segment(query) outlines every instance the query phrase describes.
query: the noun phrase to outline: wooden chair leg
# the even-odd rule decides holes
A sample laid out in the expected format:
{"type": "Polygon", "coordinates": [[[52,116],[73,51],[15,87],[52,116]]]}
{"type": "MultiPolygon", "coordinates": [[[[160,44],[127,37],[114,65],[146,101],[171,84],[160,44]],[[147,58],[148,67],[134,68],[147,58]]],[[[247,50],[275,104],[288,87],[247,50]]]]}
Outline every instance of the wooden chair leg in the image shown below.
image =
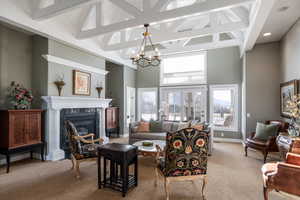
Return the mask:
{"type": "Polygon", "coordinates": [[[167,200],[169,200],[169,181],[166,177],[164,183],[165,187],[166,199],[167,200]]]}
{"type": "Polygon", "coordinates": [[[263,154],[264,158],[264,162],[265,164],[267,159],[268,153],[268,151],[264,151],[263,154]]]}
{"type": "Polygon", "coordinates": [[[75,159],[73,155],[72,154],[71,159],[72,165],[71,170],[74,170],[75,166],[76,159],[75,159]]]}
{"type": "Polygon", "coordinates": [[[207,183],[207,181],[206,177],[203,177],[203,181],[202,190],[201,189],[203,200],[205,199],[204,191],[207,183]]]}
{"type": "Polygon", "coordinates": [[[156,166],[155,171],[156,178],[155,176],[154,186],[157,187],[158,183],[158,177],[159,179],[158,175],[159,171],[158,173],[158,169],[156,166]]]}
{"type": "Polygon", "coordinates": [[[80,171],[79,167],[80,163],[79,161],[76,161],[76,165],[75,169],[76,177],[78,180],[80,177],[80,171]]]}
{"type": "Polygon", "coordinates": [[[248,150],[248,146],[246,144],[245,147],[245,157],[249,156],[248,155],[248,151],[246,150],[248,150]]]}
{"type": "Polygon", "coordinates": [[[264,187],[263,190],[264,196],[264,200],[268,200],[269,199],[268,196],[269,191],[268,188],[264,187]]]}

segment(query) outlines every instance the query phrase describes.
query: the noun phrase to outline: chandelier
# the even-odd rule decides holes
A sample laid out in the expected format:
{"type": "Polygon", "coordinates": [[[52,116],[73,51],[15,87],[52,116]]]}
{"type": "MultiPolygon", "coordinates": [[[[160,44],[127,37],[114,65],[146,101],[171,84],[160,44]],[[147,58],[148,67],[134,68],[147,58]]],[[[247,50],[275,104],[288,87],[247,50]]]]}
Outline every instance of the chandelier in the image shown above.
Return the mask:
{"type": "Polygon", "coordinates": [[[138,54],[131,57],[132,63],[139,66],[144,68],[152,66],[159,66],[161,62],[160,56],[160,52],[158,50],[153,44],[150,35],[148,28],[149,30],[149,24],[144,24],[145,30],[145,31],[143,34],[143,39],[138,54]],[[147,46],[148,42],[150,45],[151,46],[147,46]],[[148,55],[146,55],[146,50],[148,53],[148,55]]]}

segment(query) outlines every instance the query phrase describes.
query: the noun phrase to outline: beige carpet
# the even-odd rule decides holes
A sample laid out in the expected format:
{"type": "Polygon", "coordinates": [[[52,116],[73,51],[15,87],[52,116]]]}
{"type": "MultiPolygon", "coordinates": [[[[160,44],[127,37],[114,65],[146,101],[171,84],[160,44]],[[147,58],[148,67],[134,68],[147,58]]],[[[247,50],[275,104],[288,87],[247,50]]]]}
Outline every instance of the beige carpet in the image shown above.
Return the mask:
{"type": "MultiPolygon", "coordinates": [[[[0,200],[101,200],[115,200],[119,199],[144,200],[161,200],[165,199],[162,180],[157,188],[154,187],[153,182],[155,174],[154,171],[154,160],[150,158],[139,157],[139,186],[133,190],[129,192],[126,198],[122,198],[120,193],[107,189],[97,190],[97,172],[96,163],[85,163],[81,165],[81,179],[77,180],[74,176],[74,172],[70,171],[71,162],[66,160],[55,162],[23,161],[12,165],[10,174],[6,174],[4,166],[0,168],[0,200]]],[[[238,144],[222,143],[215,143],[213,156],[209,158],[208,173],[208,184],[206,190],[206,196],[207,200],[259,200],[263,199],[262,192],[262,182],[260,169],[262,164],[262,158],[259,153],[250,151],[248,159],[244,157],[242,145],[238,144]]],[[[201,199],[200,192],[201,182],[194,184],[188,182],[182,183],[173,183],[171,186],[171,193],[170,200],[178,200],[201,199]]],[[[274,192],[270,196],[272,200],[280,200],[285,198],[274,192]]],[[[276,161],[277,158],[275,154],[269,161],[276,161]]],[[[124,142],[124,140],[118,140],[118,142],[124,142]]]]}

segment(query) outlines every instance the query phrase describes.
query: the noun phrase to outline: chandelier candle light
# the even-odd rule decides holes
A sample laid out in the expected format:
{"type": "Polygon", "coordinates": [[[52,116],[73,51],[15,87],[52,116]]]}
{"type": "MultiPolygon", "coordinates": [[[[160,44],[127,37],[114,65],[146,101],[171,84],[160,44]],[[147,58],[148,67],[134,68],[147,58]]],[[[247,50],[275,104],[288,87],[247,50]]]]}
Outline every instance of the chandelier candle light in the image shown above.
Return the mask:
{"type": "Polygon", "coordinates": [[[145,30],[145,31],[143,34],[143,38],[141,46],[137,55],[131,57],[131,59],[133,63],[134,64],[144,68],[152,66],[159,66],[161,62],[160,55],[160,53],[157,48],[153,45],[149,31],[149,24],[144,24],[145,30]],[[149,54],[147,57],[146,53],[147,49],[146,48],[149,41],[150,47],[149,54]]]}

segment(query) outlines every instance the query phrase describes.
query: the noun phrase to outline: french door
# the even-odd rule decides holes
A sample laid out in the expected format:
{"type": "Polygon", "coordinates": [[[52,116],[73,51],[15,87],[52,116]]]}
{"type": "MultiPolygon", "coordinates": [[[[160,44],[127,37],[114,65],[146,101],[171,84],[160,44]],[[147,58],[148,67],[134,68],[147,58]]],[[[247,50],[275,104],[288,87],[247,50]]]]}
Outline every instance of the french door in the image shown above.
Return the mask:
{"type": "Polygon", "coordinates": [[[181,87],[171,88],[167,87],[165,88],[161,88],[160,94],[160,112],[162,116],[165,120],[174,121],[187,121],[192,120],[207,121],[207,86],[196,86],[194,87],[181,87]]]}

